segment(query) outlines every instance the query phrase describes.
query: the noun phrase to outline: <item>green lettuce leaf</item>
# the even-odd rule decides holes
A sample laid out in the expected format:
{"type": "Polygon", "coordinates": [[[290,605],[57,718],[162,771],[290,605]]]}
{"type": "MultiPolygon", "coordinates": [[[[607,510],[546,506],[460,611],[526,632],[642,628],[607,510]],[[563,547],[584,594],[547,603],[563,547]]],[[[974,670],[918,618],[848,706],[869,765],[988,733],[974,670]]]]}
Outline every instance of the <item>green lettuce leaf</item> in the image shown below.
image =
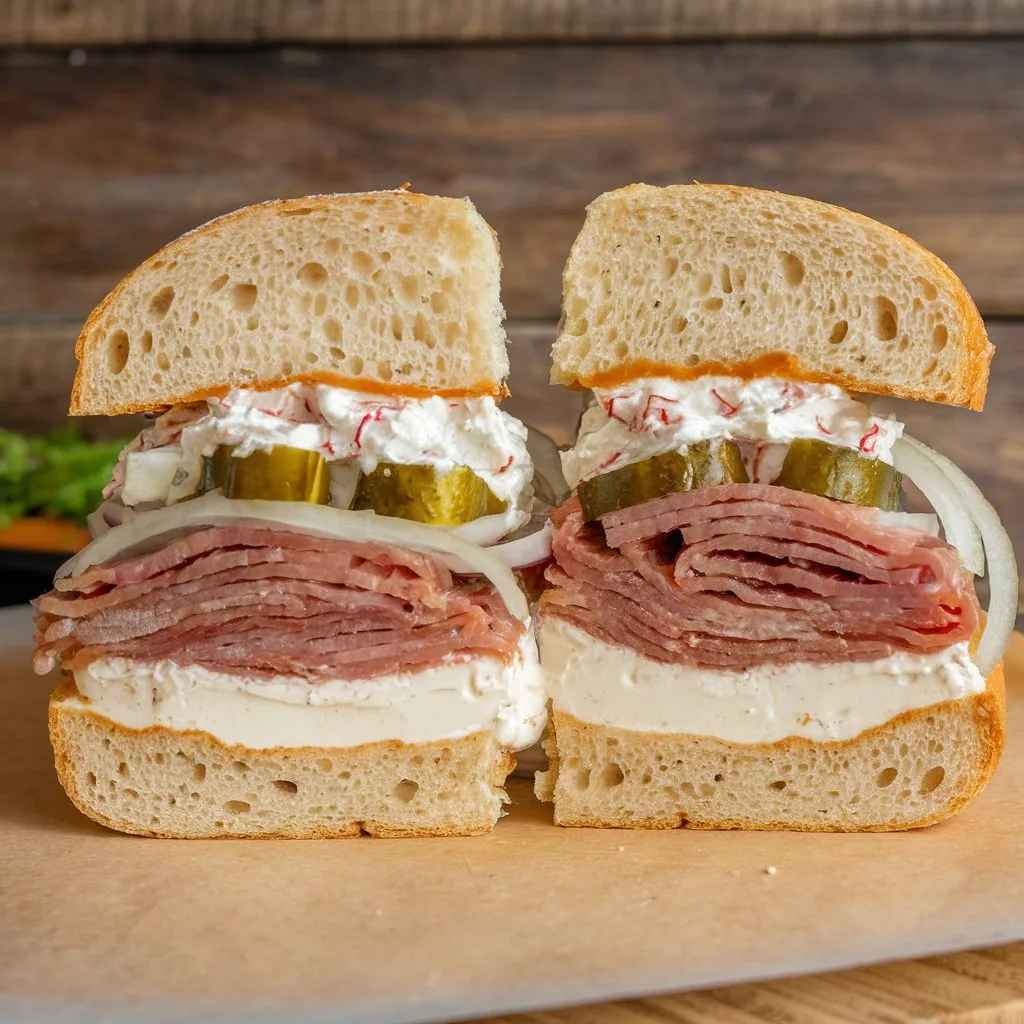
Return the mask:
{"type": "Polygon", "coordinates": [[[102,490],[110,478],[113,467],[127,439],[99,442],[85,440],[77,426],[69,425],[42,437],[27,437],[16,432],[0,429],[0,529],[23,515],[44,514],[85,523],[87,515],[102,502],[102,490]]]}

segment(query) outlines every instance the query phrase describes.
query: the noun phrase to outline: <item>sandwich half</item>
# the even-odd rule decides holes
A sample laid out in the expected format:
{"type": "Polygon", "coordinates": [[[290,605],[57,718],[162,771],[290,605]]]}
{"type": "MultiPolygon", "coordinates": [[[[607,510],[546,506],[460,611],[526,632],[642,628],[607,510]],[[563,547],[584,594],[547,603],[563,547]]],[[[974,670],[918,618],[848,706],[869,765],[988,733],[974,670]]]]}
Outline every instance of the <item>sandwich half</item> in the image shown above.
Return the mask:
{"type": "Polygon", "coordinates": [[[526,427],[498,408],[508,367],[499,293],[500,258],[493,233],[469,201],[395,191],[269,202],[215,220],[165,247],[120,283],[90,316],[79,340],[71,414],[147,413],[152,421],[123,452],[92,524],[94,541],[60,570],[53,591],[37,599],[36,671],[63,670],[49,709],[59,779],[75,804],[90,817],[121,832],[168,837],[297,837],[469,835],[489,831],[500,816],[514,751],[535,743],[547,714],[528,602],[514,569],[547,557],[548,531],[537,529],[526,427]]]}
{"type": "Polygon", "coordinates": [[[961,470],[905,433],[896,419],[876,417],[858,396],[864,392],[981,409],[992,351],[978,312],[953,272],[911,240],[865,217],[802,198],[735,187],[633,185],[595,199],[564,270],[563,324],[553,351],[553,382],[593,391],[574,445],[562,458],[573,496],[554,512],[553,562],[539,615],[541,657],[552,702],[548,771],[537,776],[537,791],[562,825],[832,830],[892,830],[927,825],[961,809],[990,779],[1003,748],[1005,707],[1000,660],[1014,624],[1017,582],[1013,552],[993,510],[961,470]],[[904,511],[904,480],[912,480],[938,514],[904,511]],[[987,558],[991,598],[987,617],[980,612],[973,585],[987,558]]]}

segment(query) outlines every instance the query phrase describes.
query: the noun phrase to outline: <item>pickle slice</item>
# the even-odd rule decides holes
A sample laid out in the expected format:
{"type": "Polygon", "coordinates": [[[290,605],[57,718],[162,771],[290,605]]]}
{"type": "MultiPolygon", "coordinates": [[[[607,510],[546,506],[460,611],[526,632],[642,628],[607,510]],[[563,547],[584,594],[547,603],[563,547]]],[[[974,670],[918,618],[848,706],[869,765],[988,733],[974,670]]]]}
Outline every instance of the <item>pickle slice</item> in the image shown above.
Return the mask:
{"type": "Polygon", "coordinates": [[[320,453],[286,446],[277,446],[267,451],[258,450],[247,456],[235,457],[231,446],[219,446],[212,457],[204,457],[203,492],[220,488],[226,497],[236,499],[255,499],[285,501],[299,501],[317,504],[329,504],[330,478],[329,467],[320,453]]]}
{"type": "Polygon", "coordinates": [[[722,439],[700,441],[689,446],[685,453],[674,451],[664,453],[621,468],[607,472],[580,483],[577,492],[587,522],[607,513],[670,494],[722,483],[748,483],[749,479],[739,448],[733,441],[722,439]]]}
{"type": "Polygon", "coordinates": [[[359,510],[371,509],[380,514],[438,526],[458,525],[483,516],[505,512],[508,503],[496,497],[484,481],[467,466],[457,466],[446,474],[439,474],[433,466],[380,463],[374,471],[360,476],[351,508],[359,510]]]}
{"type": "Polygon", "coordinates": [[[780,474],[774,481],[776,485],[831,498],[840,501],[892,511],[899,510],[903,504],[902,476],[890,465],[878,459],[868,459],[851,449],[814,439],[797,439],[790,444],[780,474]]]}

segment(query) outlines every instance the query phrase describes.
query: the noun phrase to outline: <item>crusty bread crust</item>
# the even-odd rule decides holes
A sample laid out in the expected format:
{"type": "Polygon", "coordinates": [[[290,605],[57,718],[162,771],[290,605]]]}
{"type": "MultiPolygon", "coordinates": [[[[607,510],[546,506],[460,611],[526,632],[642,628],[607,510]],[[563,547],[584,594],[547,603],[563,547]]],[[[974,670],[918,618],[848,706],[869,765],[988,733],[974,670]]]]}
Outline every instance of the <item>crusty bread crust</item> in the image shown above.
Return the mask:
{"type": "Polygon", "coordinates": [[[505,778],[516,767],[513,755],[496,744],[490,731],[482,731],[460,739],[414,744],[389,741],[348,748],[280,748],[256,750],[224,744],[206,732],[172,730],[160,725],[140,730],[126,728],[88,709],[71,679],[65,679],[51,695],[48,727],[59,781],[78,810],[101,825],[128,834],[165,838],[318,838],[464,836],[488,833],[503,812],[505,778]]]}
{"type": "Polygon", "coordinates": [[[421,397],[432,393],[455,397],[504,394],[508,365],[499,290],[501,260],[496,236],[469,201],[396,190],[345,195],[321,195],[258,203],[212,220],[166,245],[118,283],[89,315],[75,346],[79,367],[72,389],[70,415],[135,413],[224,394],[232,387],[272,388],[294,380],[328,384],[371,392],[421,397]],[[245,290],[232,298],[234,285],[245,290]]]}
{"type": "Polygon", "coordinates": [[[650,186],[638,183],[595,198],[563,271],[563,320],[552,353],[552,382],[576,388],[609,387],[642,377],[665,376],[685,380],[713,373],[749,377],[773,373],[795,379],[836,384],[852,390],[982,409],[993,350],[976,306],[960,280],[939,258],[896,230],[855,212],[800,197],[727,185],[650,186]]]}
{"type": "Polygon", "coordinates": [[[979,794],[995,772],[1005,741],[1005,694],[1002,664],[992,672],[983,693],[908,711],[849,740],[820,743],[796,737],[769,744],[737,744],[705,736],[639,732],[583,722],[555,709],[544,742],[549,759],[549,770],[536,776],[538,798],[554,802],[555,823],[566,826],[665,829],[675,828],[820,831],[896,831],[927,826],[954,815],[979,794]]]}

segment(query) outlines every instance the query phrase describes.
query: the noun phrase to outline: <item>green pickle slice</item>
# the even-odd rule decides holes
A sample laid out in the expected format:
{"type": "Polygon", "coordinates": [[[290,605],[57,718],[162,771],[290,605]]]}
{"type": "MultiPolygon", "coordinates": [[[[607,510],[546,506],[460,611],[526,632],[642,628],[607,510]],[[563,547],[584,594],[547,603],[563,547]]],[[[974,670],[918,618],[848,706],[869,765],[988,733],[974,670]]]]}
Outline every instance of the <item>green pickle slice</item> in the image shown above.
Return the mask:
{"type": "Polygon", "coordinates": [[[457,466],[447,473],[439,474],[433,466],[380,463],[374,471],[360,476],[351,508],[358,510],[371,509],[379,514],[407,519],[432,525],[445,526],[465,523],[482,516],[501,513],[507,509],[507,502],[497,498],[482,479],[466,466],[457,466]]]}
{"type": "Polygon", "coordinates": [[[891,466],[878,459],[867,459],[853,450],[814,439],[797,439],[790,444],[780,474],[774,481],[775,485],[824,496],[840,501],[892,511],[899,510],[903,505],[902,475],[891,466]]]}
{"type": "Polygon", "coordinates": [[[749,479],[738,447],[732,440],[712,439],[689,445],[686,452],[670,451],[594,477],[579,484],[577,491],[585,519],[589,521],[607,513],[671,494],[723,483],[748,483],[749,479]]]}
{"type": "Polygon", "coordinates": [[[330,493],[329,468],[321,453],[279,445],[267,451],[258,450],[247,456],[235,457],[231,446],[219,446],[212,457],[205,457],[202,490],[207,491],[220,488],[226,497],[234,499],[253,499],[306,502],[316,504],[328,504],[330,493]]]}

